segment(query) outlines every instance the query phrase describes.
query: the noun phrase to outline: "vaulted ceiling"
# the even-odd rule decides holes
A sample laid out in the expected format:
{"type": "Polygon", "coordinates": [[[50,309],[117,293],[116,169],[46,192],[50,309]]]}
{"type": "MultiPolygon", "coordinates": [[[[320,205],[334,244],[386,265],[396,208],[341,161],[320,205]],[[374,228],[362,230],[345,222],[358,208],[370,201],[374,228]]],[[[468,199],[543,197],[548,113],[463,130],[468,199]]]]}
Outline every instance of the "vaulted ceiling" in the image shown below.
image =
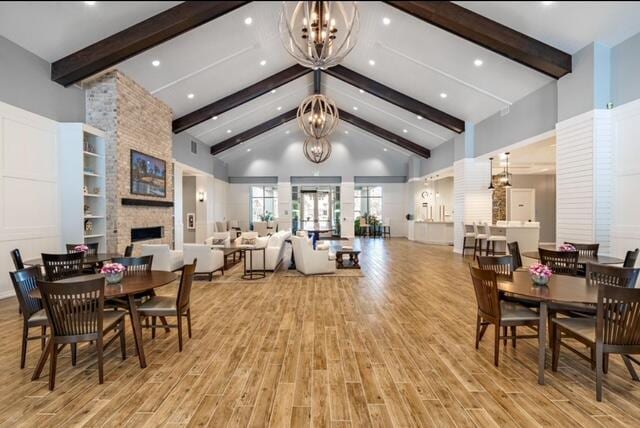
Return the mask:
{"type": "MultiPolygon", "coordinates": [[[[479,122],[550,82],[553,78],[382,2],[358,2],[361,22],[357,46],[342,62],[346,68],[463,121],[479,122]]],[[[115,66],[168,104],[179,118],[246,88],[296,64],[282,47],[277,28],[281,2],[251,2],[119,63],[115,66]]],[[[97,2],[93,7],[79,2],[2,2],[0,6],[0,34],[51,62],[61,58],[145,19],[175,6],[180,2],[97,2]]],[[[621,2],[597,2],[588,6],[557,4],[545,8],[540,1],[522,6],[519,2],[456,2],[465,7],[570,53],[592,40],[602,39],[616,43],[637,31],[638,5],[621,2]],[[577,12],[592,24],[587,26],[570,18],[577,12]],[[549,22],[563,22],[554,26],[549,22]]],[[[321,90],[334,99],[342,110],[428,149],[436,147],[454,136],[454,131],[324,73],[321,90]]],[[[313,89],[313,75],[309,73],[187,129],[189,133],[212,146],[244,132],[296,107],[313,89]]],[[[269,135],[299,132],[292,122],[269,131],[269,135]]],[[[342,123],[338,131],[351,138],[364,138],[361,132],[343,133],[354,127],[342,123]]],[[[368,135],[373,142],[381,143],[380,138],[368,135]]]]}

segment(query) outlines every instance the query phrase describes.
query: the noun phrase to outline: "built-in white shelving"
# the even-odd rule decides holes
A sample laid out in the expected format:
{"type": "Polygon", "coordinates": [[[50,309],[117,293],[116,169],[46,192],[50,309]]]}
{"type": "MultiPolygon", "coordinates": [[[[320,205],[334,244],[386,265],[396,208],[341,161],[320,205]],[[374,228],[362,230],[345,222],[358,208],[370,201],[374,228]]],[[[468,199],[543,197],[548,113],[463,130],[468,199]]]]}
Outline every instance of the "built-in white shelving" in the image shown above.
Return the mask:
{"type": "Polygon", "coordinates": [[[106,252],[106,238],[105,157],[106,143],[105,134],[101,131],[88,125],[80,123],[60,123],[59,128],[61,190],[62,198],[61,204],[62,216],[63,243],[93,243],[98,242],[100,251],[106,252]]]}

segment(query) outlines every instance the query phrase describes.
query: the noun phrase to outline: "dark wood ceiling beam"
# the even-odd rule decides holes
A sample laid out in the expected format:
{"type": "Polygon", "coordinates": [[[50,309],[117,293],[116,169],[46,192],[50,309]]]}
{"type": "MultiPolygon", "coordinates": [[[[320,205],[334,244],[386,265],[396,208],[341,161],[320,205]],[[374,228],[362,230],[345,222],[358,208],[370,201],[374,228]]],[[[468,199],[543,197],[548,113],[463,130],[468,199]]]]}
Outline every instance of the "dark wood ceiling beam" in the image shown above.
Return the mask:
{"type": "Polygon", "coordinates": [[[236,9],[250,2],[247,1],[186,1],[178,5],[138,23],[54,62],[51,67],[51,79],[59,84],[67,86],[105,70],[129,58],[134,56],[236,9]]]}
{"type": "Polygon", "coordinates": [[[212,146],[210,151],[212,155],[216,155],[222,152],[230,149],[242,143],[258,136],[268,131],[292,120],[296,118],[297,108],[295,108],[263,123],[219,143],[212,146]]]}
{"type": "Polygon", "coordinates": [[[443,29],[506,57],[554,78],[558,79],[572,71],[571,55],[465,8],[448,1],[385,1],[390,5],[428,23],[443,29]]]}
{"type": "Polygon", "coordinates": [[[296,64],[261,81],[247,87],[237,92],[174,120],[172,124],[173,132],[178,133],[230,110],[269,92],[306,74],[313,70],[296,64]]]}
{"type": "Polygon", "coordinates": [[[430,150],[411,141],[399,136],[380,127],[343,110],[339,110],[340,119],[378,137],[388,141],[400,147],[424,158],[430,158],[430,150]]]}
{"type": "Polygon", "coordinates": [[[460,119],[417,100],[367,77],[340,65],[323,70],[331,76],[339,79],[351,85],[359,88],[388,102],[422,117],[439,125],[458,133],[464,132],[465,128],[465,122],[460,119]]]}

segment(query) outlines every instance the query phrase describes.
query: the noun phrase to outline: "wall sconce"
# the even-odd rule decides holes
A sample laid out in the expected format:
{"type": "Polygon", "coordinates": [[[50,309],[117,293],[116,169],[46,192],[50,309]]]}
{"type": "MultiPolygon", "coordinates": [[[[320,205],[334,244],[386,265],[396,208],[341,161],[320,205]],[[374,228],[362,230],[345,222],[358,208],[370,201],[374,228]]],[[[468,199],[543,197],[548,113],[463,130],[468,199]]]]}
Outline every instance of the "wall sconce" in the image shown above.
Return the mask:
{"type": "Polygon", "coordinates": [[[197,197],[199,202],[204,202],[206,197],[206,193],[202,191],[201,191],[197,193],[197,197]]]}

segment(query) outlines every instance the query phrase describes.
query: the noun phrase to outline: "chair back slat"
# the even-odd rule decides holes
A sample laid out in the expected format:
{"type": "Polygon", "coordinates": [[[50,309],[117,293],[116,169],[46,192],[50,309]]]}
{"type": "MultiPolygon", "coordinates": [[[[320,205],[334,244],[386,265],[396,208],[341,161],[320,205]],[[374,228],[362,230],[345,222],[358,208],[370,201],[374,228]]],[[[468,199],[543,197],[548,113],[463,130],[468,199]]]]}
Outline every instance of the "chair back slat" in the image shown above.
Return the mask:
{"type": "Polygon", "coordinates": [[[605,285],[600,285],[598,291],[597,317],[596,324],[596,340],[602,340],[604,345],[625,346],[640,346],[640,289],[625,288],[605,285]]]}
{"type": "Polygon", "coordinates": [[[75,253],[61,254],[42,254],[42,259],[45,270],[47,280],[51,282],[83,274],[84,253],[80,252],[73,252],[75,253]]]}
{"type": "Polygon", "coordinates": [[[190,296],[194,274],[196,269],[197,259],[194,259],[192,264],[186,264],[183,266],[177,298],[177,307],[178,311],[179,311],[188,306],[190,302],[190,296]]]}
{"type": "Polygon", "coordinates": [[[565,242],[565,243],[573,246],[578,252],[580,256],[587,257],[597,257],[599,248],[599,244],[585,244],[565,242]]]}
{"type": "Polygon", "coordinates": [[[576,276],[577,275],[579,252],[577,251],[556,251],[539,248],[540,262],[551,269],[554,274],[560,274],[576,276]]]}
{"type": "Polygon", "coordinates": [[[81,336],[85,339],[90,336],[97,337],[103,326],[104,296],[104,277],[97,276],[90,279],[64,283],[56,282],[38,281],[38,286],[40,290],[46,312],[53,330],[53,335],[57,337],[65,337],[73,341],[73,336],[81,336]]]}
{"type": "Polygon", "coordinates": [[[21,254],[19,248],[18,250],[17,248],[10,251],[10,255],[12,259],[16,272],[25,268],[21,254]]]}
{"type": "Polygon", "coordinates": [[[477,259],[480,269],[485,270],[491,270],[496,273],[497,277],[506,279],[512,281],[513,279],[513,260],[511,255],[507,255],[505,256],[478,256],[477,259]]]}
{"type": "Polygon", "coordinates": [[[14,287],[14,288],[23,316],[27,319],[36,312],[42,309],[42,303],[40,299],[36,299],[29,296],[29,292],[37,288],[37,281],[40,277],[40,273],[38,267],[31,267],[9,273],[14,287]]]}
{"type": "Polygon", "coordinates": [[[97,255],[99,251],[99,243],[87,243],[83,244],[66,244],[66,249],[67,253],[73,253],[78,252],[74,249],[79,245],[85,245],[89,248],[88,249],[85,253],[85,255],[97,255]]]}
{"type": "Polygon", "coordinates": [[[586,268],[586,281],[587,285],[595,286],[604,285],[628,288],[634,288],[640,273],[640,268],[628,268],[591,263],[587,263],[586,268]]]}
{"type": "Polygon", "coordinates": [[[633,251],[627,251],[626,255],[624,260],[623,267],[631,268],[635,267],[636,262],[639,254],[640,253],[640,249],[637,248],[633,251]]]}
{"type": "Polygon", "coordinates": [[[478,306],[478,311],[485,317],[498,321],[501,315],[500,311],[499,296],[496,273],[492,270],[483,270],[470,266],[470,271],[478,306]]]}
{"type": "Polygon", "coordinates": [[[129,257],[113,258],[112,261],[114,263],[119,263],[126,267],[126,271],[124,273],[125,276],[131,275],[142,272],[148,272],[152,270],[153,255],[147,255],[149,256],[133,257],[129,257]]]}
{"type": "Polygon", "coordinates": [[[509,252],[512,257],[513,263],[513,269],[514,271],[518,269],[523,267],[523,265],[520,251],[518,241],[512,242],[507,244],[509,252]]]}

